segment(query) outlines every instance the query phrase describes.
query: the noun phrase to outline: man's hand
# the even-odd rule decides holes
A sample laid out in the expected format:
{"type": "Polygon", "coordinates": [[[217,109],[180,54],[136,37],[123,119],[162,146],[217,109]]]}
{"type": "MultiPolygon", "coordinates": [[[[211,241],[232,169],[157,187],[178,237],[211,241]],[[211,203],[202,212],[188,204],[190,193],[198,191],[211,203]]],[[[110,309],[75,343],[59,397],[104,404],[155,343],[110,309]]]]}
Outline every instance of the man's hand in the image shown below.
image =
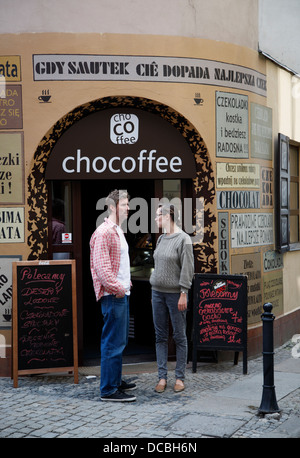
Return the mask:
{"type": "Polygon", "coordinates": [[[117,297],[115,298],[122,298],[124,297],[126,292],[125,288],[121,287],[119,291],[115,296],[117,297]]]}

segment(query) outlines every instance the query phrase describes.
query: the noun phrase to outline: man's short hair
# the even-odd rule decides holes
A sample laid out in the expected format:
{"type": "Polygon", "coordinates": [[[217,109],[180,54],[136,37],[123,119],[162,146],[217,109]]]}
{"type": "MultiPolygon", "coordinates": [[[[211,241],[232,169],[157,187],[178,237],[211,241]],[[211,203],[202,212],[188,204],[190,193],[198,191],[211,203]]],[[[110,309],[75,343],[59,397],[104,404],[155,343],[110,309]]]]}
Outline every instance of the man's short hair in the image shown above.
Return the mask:
{"type": "Polygon", "coordinates": [[[112,205],[115,207],[117,206],[118,202],[122,199],[129,199],[129,195],[127,191],[125,190],[119,190],[115,189],[107,196],[106,200],[106,204],[108,208],[108,213],[111,213],[110,205],[112,205]]]}

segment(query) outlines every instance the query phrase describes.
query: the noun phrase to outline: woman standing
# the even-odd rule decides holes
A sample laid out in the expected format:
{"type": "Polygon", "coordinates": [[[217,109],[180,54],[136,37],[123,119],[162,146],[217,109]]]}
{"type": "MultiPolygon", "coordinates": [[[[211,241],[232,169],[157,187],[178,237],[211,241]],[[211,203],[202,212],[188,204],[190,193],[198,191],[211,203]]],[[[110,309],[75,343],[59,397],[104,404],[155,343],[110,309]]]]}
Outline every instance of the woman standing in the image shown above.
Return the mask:
{"type": "Polygon", "coordinates": [[[192,283],[194,271],[194,263],[192,242],[189,236],[178,227],[178,209],[173,205],[163,205],[158,207],[156,214],[156,224],[165,232],[158,239],[156,248],[154,252],[154,270],[150,278],[150,283],[152,287],[152,305],[156,342],[156,352],[159,382],[154,389],[161,394],[166,388],[167,384],[168,332],[168,319],[170,315],[173,331],[173,336],[176,346],[176,364],[175,373],[176,381],[174,387],[175,392],[184,391],[184,382],[187,357],[186,318],[187,302],[187,295],[192,283]]]}

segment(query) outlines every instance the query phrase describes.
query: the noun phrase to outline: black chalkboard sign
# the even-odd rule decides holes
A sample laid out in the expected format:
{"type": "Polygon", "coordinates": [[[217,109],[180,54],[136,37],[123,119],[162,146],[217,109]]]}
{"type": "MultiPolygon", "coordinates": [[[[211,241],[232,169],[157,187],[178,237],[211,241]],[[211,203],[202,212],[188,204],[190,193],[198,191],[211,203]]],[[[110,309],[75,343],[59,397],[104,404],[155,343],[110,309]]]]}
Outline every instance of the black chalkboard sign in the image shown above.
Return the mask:
{"type": "Polygon", "coordinates": [[[62,261],[25,261],[13,263],[13,370],[14,386],[18,387],[18,375],[35,374],[40,373],[74,371],[74,382],[78,383],[77,331],[76,291],[75,270],[75,260],[64,260],[62,261]]]}
{"type": "Polygon", "coordinates": [[[197,350],[228,350],[236,352],[235,359],[235,363],[237,363],[237,356],[239,351],[243,351],[243,372],[247,374],[247,277],[239,275],[195,274],[194,283],[193,326],[193,372],[196,372],[197,356],[197,350]]]}

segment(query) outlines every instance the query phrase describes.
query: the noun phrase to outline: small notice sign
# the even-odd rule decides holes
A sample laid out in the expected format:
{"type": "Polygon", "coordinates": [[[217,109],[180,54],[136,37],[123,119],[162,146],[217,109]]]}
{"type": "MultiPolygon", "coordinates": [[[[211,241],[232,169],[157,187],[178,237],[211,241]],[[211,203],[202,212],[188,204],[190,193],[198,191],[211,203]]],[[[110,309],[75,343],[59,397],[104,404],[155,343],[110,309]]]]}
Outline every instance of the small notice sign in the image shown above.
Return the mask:
{"type": "Polygon", "coordinates": [[[249,157],[248,145],[249,145],[248,112],[248,97],[241,94],[222,92],[216,92],[216,157],[239,158],[243,158],[244,159],[249,157]]]}
{"type": "Polygon", "coordinates": [[[0,85],[0,129],[23,129],[22,103],[22,85],[11,85],[7,84],[5,85],[0,85]]]}
{"type": "Polygon", "coordinates": [[[66,244],[68,243],[72,243],[72,233],[62,233],[62,243],[66,244]]]}
{"type": "Polygon", "coordinates": [[[24,203],[24,171],[23,148],[23,133],[15,132],[1,132],[0,135],[0,200],[1,204],[20,204],[24,203]]]}

